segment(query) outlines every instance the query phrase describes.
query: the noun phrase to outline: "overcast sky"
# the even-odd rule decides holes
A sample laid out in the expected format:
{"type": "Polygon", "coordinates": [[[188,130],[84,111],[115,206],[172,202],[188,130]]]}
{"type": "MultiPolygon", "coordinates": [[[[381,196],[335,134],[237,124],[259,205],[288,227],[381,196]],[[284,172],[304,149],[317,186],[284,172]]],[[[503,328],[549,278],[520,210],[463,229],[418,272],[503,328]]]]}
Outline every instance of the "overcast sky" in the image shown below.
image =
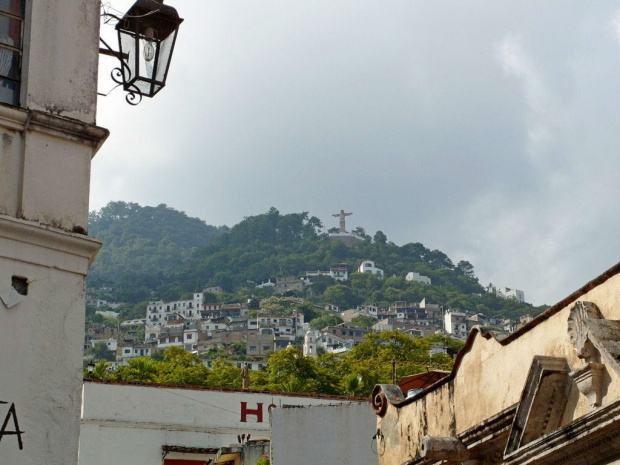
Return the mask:
{"type": "MultiPolygon", "coordinates": [[[[415,241],[448,254],[453,261],[470,260],[480,281],[524,290],[527,302],[554,304],[620,260],[618,202],[620,195],[620,5],[617,1],[435,0],[167,0],[185,20],[181,27],[167,85],[155,98],[132,107],[124,103],[124,93],[118,89],[99,101],[98,124],[111,130],[111,135],[92,163],[91,211],[117,199],[149,206],[164,203],[214,225],[234,225],[246,216],[260,214],[275,206],[282,213],[309,211],[330,228],[339,224],[331,215],[343,209],[354,214],[346,219],[349,230],[362,225],[370,235],[381,229],[397,245],[415,241]]],[[[106,93],[114,84],[108,77],[112,58],[102,57],[99,90],[106,93]]],[[[125,12],[132,1],[111,0],[111,6],[125,12]]],[[[102,26],[102,36],[114,31],[110,26],[102,26]]]]}

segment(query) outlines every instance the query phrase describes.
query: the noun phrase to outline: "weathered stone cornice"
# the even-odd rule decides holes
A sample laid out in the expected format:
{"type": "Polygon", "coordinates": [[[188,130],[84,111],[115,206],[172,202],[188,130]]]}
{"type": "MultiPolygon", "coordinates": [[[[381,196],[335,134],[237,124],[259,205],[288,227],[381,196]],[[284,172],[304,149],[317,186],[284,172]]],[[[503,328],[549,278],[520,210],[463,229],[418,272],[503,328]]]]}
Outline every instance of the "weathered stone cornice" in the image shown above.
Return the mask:
{"type": "Polygon", "coordinates": [[[85,275],[93,261],[102,244],[102,240],[86,236],[67,232],[63,230],[3,215],[0,215],[0,242],[4,257],[18,261],[59,269],[70,272],[85,275]]]}
{"type": "Polygon", "coordinates": [[[95,154],[109,135],[109,131],[104,128],[77,120],[49,113],[4,105],[0,105],[0,125],[19,132],[32,131],[39,131],[56,137],[60,137],[86,144],[94,148],[93,155],[95,154]]]}
{"type": "Polygon", "coordinates": [[[508,465],[579,465],[590,462],[589,457],[595,450],[598,463],[604,463],[605,457],[616,456],[620,450],[620,398],[609,405],[597,409],[572,422],[568,425],[547,434],[520,448],[512,454],[506,455],[504,459],[508,465]]]}

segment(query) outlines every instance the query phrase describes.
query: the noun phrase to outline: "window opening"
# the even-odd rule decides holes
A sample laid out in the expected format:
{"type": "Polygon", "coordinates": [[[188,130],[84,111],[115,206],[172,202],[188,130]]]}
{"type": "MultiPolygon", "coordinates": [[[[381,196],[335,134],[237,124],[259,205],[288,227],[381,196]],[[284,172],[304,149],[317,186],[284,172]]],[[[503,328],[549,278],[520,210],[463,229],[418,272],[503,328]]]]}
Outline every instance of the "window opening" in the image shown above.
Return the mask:
{"type": "Polygon", "coordinates": [[[28,294],[28,282],[27,278],[18,276],[12,276],[12,286],[20,295],[24,295],[24,296],[28,294]]]}
{"type": "Polygon", "coordinates": [[[18,105],[20,92],[23,40],[23,23],[25,7],[25,0],[0,0],[0,103],[5,103],[13,105],[18,105]]]}

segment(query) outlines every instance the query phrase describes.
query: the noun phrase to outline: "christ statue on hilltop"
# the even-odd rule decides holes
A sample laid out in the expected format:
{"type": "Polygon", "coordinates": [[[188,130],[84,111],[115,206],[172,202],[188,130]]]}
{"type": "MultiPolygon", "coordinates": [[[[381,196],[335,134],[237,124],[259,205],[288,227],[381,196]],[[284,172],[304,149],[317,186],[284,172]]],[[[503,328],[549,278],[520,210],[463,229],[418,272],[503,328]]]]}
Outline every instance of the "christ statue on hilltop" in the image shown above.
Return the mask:
{"type": "Polygon", "coordinates": [[[344,210],[341,210],[340,213],[334,214],[332,216],[341,218],[340,219],[340,233],[345,233],[347,232],[345,226],[345,217],[348,216],[352,215],[352,211],[351,213],[345,213],[344,210]]]}

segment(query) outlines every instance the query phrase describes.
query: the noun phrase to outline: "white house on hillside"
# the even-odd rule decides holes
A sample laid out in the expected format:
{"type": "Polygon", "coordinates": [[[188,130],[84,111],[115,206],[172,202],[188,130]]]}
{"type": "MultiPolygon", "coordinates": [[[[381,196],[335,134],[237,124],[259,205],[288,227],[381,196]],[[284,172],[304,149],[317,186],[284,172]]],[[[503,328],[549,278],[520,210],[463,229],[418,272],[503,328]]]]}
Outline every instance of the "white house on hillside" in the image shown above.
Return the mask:
{"type": "Polygon", "coordinates": [[[524,293],[523,291],[506,287],[496,287],[491,285],[487,288],[487,292],[495,293],[496,296],[506,299],[510,299],[509,298],[517,300],[519,302],[525,302],[524,293]]]}
{"type": "Polygon", "coordinates": [[[304,315],[301,313],[294,312],[290,315],[264,314],[259,315],[254,319],[248,320],[248,329],[252,329],[273,328],[275,336],[287,338],[293,340],[297,337],[301,337],[305,335],[304,324],[304,315]]]}
{"type": "Polygon", "coordinates": [[[355,341],[353,339],[349,339],[331,334],[327,332],[321,332],[317,338],[317,345],[322,348],[329,353],[342,353],[352,349],[355,345],[355,341]]]}
{"type": "Polygon", "coordinates": [[[204,293],[195,293],[192,300],[185,300],[169,302],[157,301],[152,301],[147,304],[147,322],[151,325],[165,325],[172,315],[176,313],[183,316],[187,320],[198,320],[201,318],[200,311],[204,303],[204,293]]]}
{"type": "Polygon", "coordinates": [[[444,316],[444,324],[445,332],[450,335],[456,338],[464,340],[466,339],[468,334],[467,321],[467,317],[465,313],[448,310],[444,316]]]}
{"type": "Polygon", "coordinates": [[[117,350],[117,339],[115,338],[112,338],[108,339],[92,339],[90,342],[91,347],[95,347],[98,344],[102,343],[106,345],[106,349],[108,350],[115,351],[117,350]]]}
{"type": "Polygon", "coordinates": [[[511,298],[516,300],[520,302],[525,302],[524,292],[520,290],[505,287],[501,287],[496,290],[496,295],[505,298],[511,298]]]}
{"type": "Polygon", "coordinates": [[[371,260],[365,260],[360,263],[360,264],[358,268],[358,272],[363,273],[368,273],[376,275],[381,277],[385,276],[383,270],[378,268],[375,266],[375,262],[371,260]]]}
{"type": "Polygon", "coordinates": [[[405,277],[406,281],[410,281],[421,282],[430,285],[431,283],[431,278],[418,274],[420,273],[414,272],[409,272],[405,277]]]}
{"type": "Polygon", "coordinates": [[[348,281],[348,263],[340,263],[333,267],[330,268],[330,275],[334,280],[341,281],[348,281]]]}
{"type": "Polygon", "coordinates": [[[130,343],[124,343],[119,346],[118,354],[124,363],[129,360],[140,357],[150,356],[152,353],[152,347],[149,345],[130,343]]]}

